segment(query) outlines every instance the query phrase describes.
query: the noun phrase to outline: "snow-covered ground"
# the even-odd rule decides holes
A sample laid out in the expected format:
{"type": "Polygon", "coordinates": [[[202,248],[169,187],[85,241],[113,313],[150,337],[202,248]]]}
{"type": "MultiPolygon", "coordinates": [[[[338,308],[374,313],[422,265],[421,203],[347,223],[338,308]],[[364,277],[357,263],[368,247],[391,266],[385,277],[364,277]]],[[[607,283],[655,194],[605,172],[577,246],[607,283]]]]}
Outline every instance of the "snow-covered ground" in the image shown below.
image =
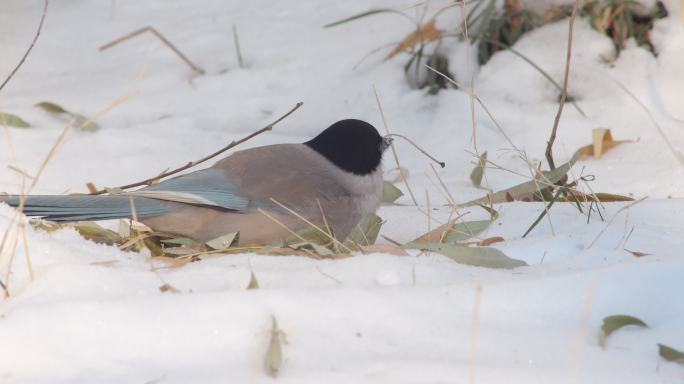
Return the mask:
{"type": "MultiPolygon", "coordinates": [[[[36,279],[29,279],[22,242],[12,263],[11,297],[0,303],[0,383],[102,383],[271,382],[263,367],[273,314],[287,339],[277,381],[295,383],[679,383],[684,381],[684,367],[659,358],[657,342],[684,350],[684,258],[680,247],[684,241],[684,168],[643,109],[618,86],[619,81],[646,105],[674,148],[684,148],[684,30],[677,0],[667,2],[671,17],[658,21],[652,34],[658,58],[631,43],[611,66],[600,59],[613,50],[609,39],[591,29],[585,20],[577,20],[569,89],[589,118],[567,105],[560,126],[555,158],[565,162],[578,147],[590,143],[592,128],[609,127],[616,139],[635,140],[611,150],[600,160],[579,161],[572,172],[596,175],[591,189],[649,199],[621,212],[622,203],[606,204],[605,222],[594,214],[589,220],[570,205],[559,203],[527,238],[521,236],[544,208],[538,203],[497,204],[501,216],[481,237],[502,236],[506,241],[494,246],[531,266],[508,271],[464,266],[438,254],[399,256],[374,254],[324,262],[301,257],[242,255],[211,257],[175,269],[141,255],[86,241],[71,229],[51,233],[29,230],[28,245],[36,279]],[[611,336],[604,351],[598,346],[598,330],[605,315],[630,314],[648,322],[648,329],[626,328],[611,336]],[[246,291],[252,268],[261,288],[246,291]],[[166,282],[179,291],[159,291],[166,282]],[[639,258],[623,249],[651,254],[639,258]]],[[[33,127],[3,129],[0,141],[0,191],[19,193],[21,178],[8,164],[34,174],[65,124],[33,104],[48,100],[89,117],[108,107],[115,99],[136,90],[137,94],[98,119],[100,131],[72,133],[47,167],[33,193],[84,192],[87,181],[102,188],[139,180],[199,158],[271,121],[301,100],[305,105],[271,132],[246,143],[243,147],[305,140],[340,118],[362,118],[382,128],[373,90],[376,86],[391,130],[411,137],[448,165],[440,174],[453,195],[462,203],[484,194],[468,179],[474,163],[469,95],[451,88],[433,96],[407,86],[402,68],[407,57],[382,62],[390,47],[366,60],[356,71],[351,68],[365,55],[381,45],[401,40],[414,26],[393,14],[378,15],[325,30],[322,25],[368,9],[411,6],[412,2],[384,1],[327,2],[311,1],[130,1],[61,0],[51,2],[41,37],[23,67],[0,94],[0,110],[24,117],[33,127]],[[97,47],[146,24],[159,30],[208,73],[199,77],[150,34],[101,52],[97,47]],[[232,24],[237,26],[246,67],[239,68],[233,45],[232,24]]],[[[474,74],[475,90],[511,139],[534,162],[543,161],[545,143],[557,109],[557,92],[542,76],[513,54],[504,51],[474,74]]],[[[30,43],[42,11],[41,0],[3,0],[0,4],[0,76],[3,80],[30,43]]],[[[515,47],[560,81],[563,74],[567,19],[529,33],[515,47]]],[[[431,171],[426,158],[399,141],[401,164],[412,172],[409,181],[424,211],[426,190],[434,207],[432,228],[449,217],[446,201],[426,175],[431,171]]],[[[428,218],[404,195],[397,206],[383,206],[378,213],[386,220],[381,233],[395,240],[408,242],[426,231],[428,218]]],[[[517,173],[529,174],[529,169],[481,108],[476,109],[478,150],[517,173]]],[[[475,70],[473,51],[467,44],[454,41],[442,44],[458,79],[469,79],[475,70]]],[[[515,173],[491,169],[486,171],[488,186],[497,191],[526,180],[515,173]]],[[[441,15],[437,26],[454,29],[461,12],[457,6],[441,15]]],[[[14,211],[0,205],[0,233],[5,233],[14,211]]],[[[10,261],[8,252],[0,260],[3,282],[10,261]]],[[[485,211],[473,210],[467,217],[485,217],[485,211]]],[[[435,10],[448,2],[432,1],[435,10]]]]}

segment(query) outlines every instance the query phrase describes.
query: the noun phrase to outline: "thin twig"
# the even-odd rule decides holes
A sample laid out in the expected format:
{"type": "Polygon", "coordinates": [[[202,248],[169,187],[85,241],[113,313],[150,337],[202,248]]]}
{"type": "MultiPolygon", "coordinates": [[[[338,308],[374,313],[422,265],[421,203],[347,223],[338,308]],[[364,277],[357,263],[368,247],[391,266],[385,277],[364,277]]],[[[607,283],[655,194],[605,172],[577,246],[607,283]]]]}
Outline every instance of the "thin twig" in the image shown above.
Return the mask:
{"type": "Polygon", "coordinates": [[[146,32],[150,32],[158,38],[180,58],[189,66],[195,71],[202,75],[206,72],[201,68],[195,64],[177,48],[167,39],[160,33],[151,26],[147,26],[131,32],[108,43],[100,47],[98,50],[103,51],[112,47],[120,43],[142,34],[146,32]]]}
{"type": "Polygon", "coordinates": [[[403,135],[394,133],[389,133],[385,136],[394,137],[398,137],[403,139],[410,143],[412,145],[419,151],[427,157],[436,163],[440,165],[441,168],[445,168],[446,164],[443,162],[438,160],[432,156],[426,151],[417,145],[417,144],[407,137],[403,135]]]}
{"type": "Polygon", "coordinates": [[[430,233],[431,231],[431,211],[429,195],[427,188],[425,191],[426,204],[427,214],[427,233],[430,233]]]}
{"type": "Polygon", "coordinates": [[[647,195],[626,205],[619,209],[610,219],[605,225],[604,227],[598,234],[590,244],[587,249],[592,248],[599,239],[620,213],[642,202],[647,199],[647,195]]]}
{"type": "Polygon", "coordinates": [[[451,206],[451,199],[443,192],[441,187],[435,182],[428,172],[424,172],[425,175],[433,186],[434,186],[447,203],[447,206],[451,206]]]}
{"type": "MultiPolygon", "coordinates": [[[[16,220],[20,220],[20,224],[17,225],[17,232],[15,233],[12,250],[8,264],[8,271],[5,283],[9,293],[9,277],[18,238],[22,219],[18,219],[20,213],[23,213],[27,195],[29,195],[37,184],[46,167],[57,151],[65,141],[67,133],[74,127],[77,119],[73,118],[64,128],[51,148],[35,174],[34,178],[27,191],[25,192],[22,184],[22,192],[19,198],[19,204],[16,209],[15,214],[4,234],[3,239],[0,243],[0,253],[4,250],[5,243],[9,231],[13,226],[16,220]]],[[[89,121],[95,120],[118,106],[132,96],[135,93],[130,93],[117,99],[109,106],[92,117],[89,121]]],[[[29,264],[30,272],[32,275],[32,268],[29,264]]]]}
{"type": "MultiPolygon", "coordinates": [[[[478,101],[478,103],[484,110],[500,132],[509,143],[514,150],[523,156],[523,152],[514,144],[512,140],[497,121],[481,99],[474,93],[471,94],[473,101],[478,101]]],[[[463,89],[463,86],[459,83],[445,74],[434,68],[426,64],[425,67],[437,74],[458,87],[463,89]]],[[[481,157],[476,147],[476,142],[474,146],[476,157],[479,158],[481,157]]],[[[474,125],[473,129],[477,128],[474,125]]],[[[474,111],[473,113],[473,120],[474,118],[474,111]]]]}
{"type": "Polygon", "coordinates": [[[25,256],[30,279],[32,282],[35,278],[35,276],[30,255],[29,248],[27,232],[26,227],[26,220],[23,216],[20,220],[19,230],[21,230],[25,256]]]}
{"type": "Polygon", "coordinates": [[[46,15],[48,6],[48,0],[45,0],[44,5],[43,12],[35,35],[30,45],[25,53],[19,62],[8,76],[3,82],[0,86],[1,91],[9,81],[23,64],[28,56],[32,50],[36,42],[40,35],[46,15]]]}
{"type": "MultiPolygon", "coordinates": [[[[658,123],[653,115],[646,105],[633,93],[624,85],[619,81],[611,76],[607,74],[604,75],[608,78],[615,82],[632,100],[636,102],[647,115],[650,120],[667,146],[674,156],[678,161],[681,166],[684,166],[684,157],[681,152],[676,149],[662,128],[658,123]]],[[[681,8],[684,9],[684,6],[681,8]]]]}
{"type": "MultiPolygon", "coordinates": [[[[474,151],[480,156],[477,144],[477,123],[474,104],[475,102],[474,79],[475,72],[470,69],[471,65],[469,61],[467,71],[471,73],[470,83],[468,89],[469,101],[471,116],[472,131],[471,136],[474,151]]],[[[465,1],[460,3],[461,7],[462,29],[467,46],[471,46],[468,28],[468,17],[467,5],[465,1]]],[[[441,75],[448,80],[451,76],[441,75]]]]}
{"type": "MultiPolygon", "coordinates": [[[[171,171],[165,172],[154,177],[141,181],[114,188],[123,190],[145,185],[149,185],[160,180],[161,179],[173,175],[202,163],[213,158],[230,149],[258,135],[267,131],[271,131],[274,126],[286,118],[303,105],[303,102],[299,102],[288,112],[271,123],[257,131],[252,133],[237,141],[233,141],[229,144],[221,149],[213,153],[198,160],[190,162],[183,166],[175,169],[171,171]]],[[[103,189],[89,194],[96,195],[107,193],[107,189],[103,189]]]]}
{"type": "Polygon", "coordinates": [[[236,25],[234,23],[232,24],[233,36],[234,44],[238,61],[239,67],[240,68],[245,68],[244,63],[240,47],[237,29],[236,25]]]}
{"type": "Polygon", "coordinates": [[[545,155],[550,168],[552,170],[556,169],[553,157],[552,148],[555,141],[558,127],[565,102],[567,98],[567,89],[569,76],[573,37],[574,23],[579,6],[580,0],[575,0],[569,22],[569,30],[564,77],[563,86],[559,106],[549,140],[547,144],[545,155]]]}
{"type": "MultiPolygon", "coordinates": [[[[400,174],[409,193],[415,206],[419,206],[418,205],[417,201],[410,187],[406,177],[405,177],[401,167],[396,149],[393,142],[391,145],[392,152],[400,174]]],[[[374,93],[376,100],[386,133],[390,134],[383,110],[376,87],[373,84],[374,93]]]]}
{"type": "Polygon", "coordinates": [[[324,272],[317,266],[316,268],[319,273],[324,276],[334,281],[339,284],[342,284],[342,281],[324,272]]]}

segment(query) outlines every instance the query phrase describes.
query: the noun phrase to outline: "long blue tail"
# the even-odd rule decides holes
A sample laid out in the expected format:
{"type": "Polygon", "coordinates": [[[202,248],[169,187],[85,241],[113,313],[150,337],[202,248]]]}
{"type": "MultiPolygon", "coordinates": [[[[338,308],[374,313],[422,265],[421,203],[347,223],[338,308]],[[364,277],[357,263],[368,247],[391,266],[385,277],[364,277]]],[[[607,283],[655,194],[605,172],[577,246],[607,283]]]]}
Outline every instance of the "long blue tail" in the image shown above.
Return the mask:
{"type": "MultiPolygon", "coordinates": [[[[132,217],[131,200],[129,196],[71,195],[60,196],[42,195],[26,196],[23,211],[28,216],[42,217],[47,220],[58,222],[107,220],[112,219],[132,217]]],[[[170,212],[173,207],[173,203],[161,200],[141,197],[135,197],[133,200],[137,217],[141,218],[155,216],[170,212]]],[[[9,196],[4,202],[11,206],[16,207],[20,206],[20,196],[9,196]]]]}

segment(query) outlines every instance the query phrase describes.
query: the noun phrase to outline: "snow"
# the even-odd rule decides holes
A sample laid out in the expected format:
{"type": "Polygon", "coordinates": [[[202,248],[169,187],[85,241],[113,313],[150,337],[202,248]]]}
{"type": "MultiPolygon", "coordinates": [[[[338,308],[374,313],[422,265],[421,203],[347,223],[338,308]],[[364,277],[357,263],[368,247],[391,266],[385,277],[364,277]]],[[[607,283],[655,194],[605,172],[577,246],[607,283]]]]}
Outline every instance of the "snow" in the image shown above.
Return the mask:
{"type": "MultiPolygon", "coordinates": [[[[684,148],[681,63],[684,59],[684,34],[677,1],[667,1],[671,17],[658,21],[652,34],[658,58],[631,43],[611,65],[603,61],[611,42],[577,19],[569,90],[589,118],[583,118],[569,103],[565,108],[555,149],[557,161],[566,161],[578,147],[589,144],[593,127],[611,128],[614,138],[635,140],[610,150],[602,159],[578,162],[572,174],[596,175],[591,189],[649,199],[623,210],[627,203],[606,203],[605,221],[579,213],[572,205],[557,203],[527,238],[521,236],[544,208],[540,203],[497,204],[500,216],[481,237],[501,236],[507,240],[493,246],[531,266],[507,271],[469,267],[434,253],[405,256],[371,254],[336,260],[246,254],[210,257],[178,267],[82,239],[74,230],[28,231],[28,245],[35,279],[30,280],[22,241],[12,262],[11,297],[0,303],[0,383],[226,382],[272,382],[262,367],[274,314],[286,336],[278,382],[468,383],[678,383],[684,381],[684,368],[658,357],[657,342],[684,350],[683,260],[680,248],[684,232],[684,170],[644,110],[617,85],[618,80],[648,108],[674,148],[684,148]],[[598,330],[605,315],[628,314],[644,319],[649,329],[626,328],[609,337],[605,351],[598,346],[598,330]],[[246,291],[252,269],[261,288],[246,291]],[[638,258],[623,249],[651,254],[638,258]],[[178,290],[161,292],[164,283],[178,290]]],[[[6,166],[13,165],[34,174],[65,124],[32,105],[49,100],[89,117],[135,89],[137,94],[99,118],[100,131],[72,133],[47,167],[33,193],[84,192],[88,180],[101,188],[139,180],[198,158],[270,122],[301,100],[304,106],[269,133],[245,143],[243,147],[305,140],[340,118],[362,118],[382,128],[373,90],[376,86],[391,130],[411,137],[448,165],[440,175],[458,201],[467,201],[485,194],[470,184],[469,175],[474,163],[469,95],[453,88],[432,96],[407,86],[402,69],[406,56],[383,62],[388,47],[352,69],[369,51],[407,35],[414,26],[397,16],[381,14],[326,30],[321,25],[368,9],[390,7],[406,9],[412,2],[218,1],[193,2],[152,0],[144,2],[68,0],[51,3],[41,37],[28,60],[0,94],[0,111],[18,114],[34,126],[29,129],[4,128],[0,141],[0,191],[20,192],[21,177],[6,166]],[[149,34],[99,53],[97,47],[146,24],[155,27],[208,73],[200,77],[149,34]],[[247,68],[239,68],[232,43],[232,23],[236,24],[247,68]]],[[[539,74],[512,53],[501,52],[475,74],[474,89],[514,143],[534,162],[543,162],[545,143],[557,109],[557,91],[539,74]]],[[[42,0],[6,0],[0,3],[0,66],[4,77],[30,43],[42,9],[42,0]]],[[[564,66],[567,21],[560,21],[527,34],[515,47],[560,82],[564,66]]],[[[412,172],[409,181],[424,211],[426,191],[430,194],[432,229],[448,219],[450,208],[430,179],[427,159],[399,141],[401,164],[412,172]]],[[[527,166],[480,107],[476,108],[478,150],[516,173],[530,174],[527,166]]],[[[405,197],[378,212],[386,221],[381,233],[397,241],[407,242],[427,231],[428,219],[405,197]]],[[[453,40],[443,47],[460,82],[466,83],[475,68],[472,48],[453,40]]],[[[496,191],[526,180],[512,172],[487,169],[486,184],[496,191]]],[[[440,28],[455,26],[460,12],[457,6],[440,17],[440,28]]],[[[0,205],[0,232],[4,233],[15,211],[0,205]]],[[[469,220],[487,218],[485,211],[467,208],[469,220]]],[[[1,257],[4,282],[10,254],[1,257]]]]}

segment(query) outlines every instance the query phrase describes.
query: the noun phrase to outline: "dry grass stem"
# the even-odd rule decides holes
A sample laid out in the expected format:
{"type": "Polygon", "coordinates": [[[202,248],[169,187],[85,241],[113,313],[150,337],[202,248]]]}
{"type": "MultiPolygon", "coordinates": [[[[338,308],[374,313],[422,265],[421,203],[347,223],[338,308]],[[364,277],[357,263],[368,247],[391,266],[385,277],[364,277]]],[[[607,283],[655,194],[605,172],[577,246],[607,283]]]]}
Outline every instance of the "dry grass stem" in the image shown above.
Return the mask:
{"type": "Polygon", "coordinates": [[[30,279],[32,282],[35,278],[35,275],[33,269],[32,263],[29,251],[29,245],[27,233],[26,228],[26,220],[22,217],[20,221],[19,231],[21,232],[24,247],[24,251],[28,270],[30,279]]]}
{"type": "Polygon", "coordinates": [[[567,98],[567,91],[571,59],[574,24],[575,19],[578,11],[580,0],[575,0],[569,22],[569,26],[566,58],[563,87],[557,113],[555,117],[554,123],[549,140],[547,144],[545,155],[550,168],[552,170],[556,169],[552,151],[564,105],[567,98]]]}
{"type": "Polygon", "coordinates": [[[427,188],[425,191],[426,206],[427,214],[427,231],[428,233],[431,232],[431,211],[429,195],[427,188]]]}
{"type": "Polygon", "coordinates": [[[631,208],[647,199],[647,196],[645,196],[628,204],[620,208],[606,223],[603,229],[601,230],[590,244],[587,249],[592,248],[599,239],[620,213],[626,210],[631,208]]]}
{"type": "Polygon", "coordinates": [[[48,5],[48,0],[45,0],[41,18],[37,29],[33,39],[27,50],[22,57],[18,63],[3,82],[0,86],[1,91],[23,64],[28,56],[32,50],[39,37],[41,33],[44,21],[47,13],[48,5]]]}
{"type": "Polygon", "coordinates": [[[674,147],[671,140],[667,136],[662,128],[646,105],[635,95],[625,86],[619,81],[611,76],[607,74],[604,75],[613,81],[632,99],[643,109],[663,140],[665,142],[669,149],[682,167],[684,167],[684,155],[674,147]]]}
{"type": "Polygon", "coordinates": [[[432,156],[426,151],[419,146],[413,141],[404,135],[392,133],[387,133],[386,137],[387,136],[392,137],[397,137],[401,138],[405,140],[412,145],[419,151],[427,157],[433,161],[441,166],[441,168],[443,168],[447,165],[443,162],[438,160],[432,156]]]}
{"type": "Polygon", "coordinates": [[[319,268],[321,267],[316,266],[317,271],[322,275],[330,279],[339,284],[342,284],[342,281],[324,272],[319,268]]]}
{"type": "MultiPolygon", "coordinates": [[[[219,155],[228,150],[249,140],[254,137],[267,131],[271,131],[274,126],[286,118],[303,105],[303,102],[298,102],[291,110],[271,123],[257,131],[250,134],[236,141],[235,140],[221,149],[213,153],[198,160],[189,162],[185,165],[168,172],[164,172],[154,177],[137,182],[117,187],[115,188],[123,190],[145,185],[150,185],[162,179],[198,165],[219,155]]],[[[89,194],[96,195],[107,193],[108,189],[103,189],[89,194]]]]}
{"type": "Polygon", "coordinates": [[[434,186],[447,203],[448,206],[451,206],[451,199],[444,193],[442,189],[433,179],[430,175],[429,173],[425,172],[425,175],[433,186],[434,186]]]}
{"type": "Polygon", "coordinates": [[[350,253],[353,251],[333,236],[322,229],[295,211],[274,199],[275,198],[270,198],[270,202],[271,201],[287,211],[289,213],[301,220],[321,233],[330,239],[330,240],[350,253]]]}
{"type": "Polygon", "coordinates": [[[240,47],[238,34],[236,25],[233,22],[232,27],[234,44],[236,52],[237,60],[238,60],[239,68],[243,68],[245,67],[240,47]]]}
{"type": "MultiPolygon", "coordinates": [[[[470,88],[469,92],[473,100],[477,101],[478,103],[484,110],[500,132],[508,142],[515,151],[524,156],[523,152],[514,144],[512,140],[507,134],[494,117],[481,99],[473,92],[472,88],[470,88]]],[[[437,74],[458,87],[462,89],[463,87],[461,84],[454,80],[450,77],[436,69],[426,64],[425,67],[437,74]]],[[[477,156],[479,159],[480,155],[474,142],[474,149],[477,156]]],[[[474,108],[472,114],[473,121],[475,121],[474,108]]]]}
{"type": "Polygon", "coordinates": [[[158,38],[181,59],[196,72],[200,74],[205,74],[204,70],[195,64],[159,32],[150,26],[146,26],[137,30],[133,31],[110,42],[100,47],[98,50],[103,51],[123,42],[146,32],[150,32],[158,38]]]}
{"type": "Polygon", "coordinates": [[[329,225],[323,209],[319,199],[316,199],[319,209],[321,213],[322,220],[324,224],[326,231],[332,236],[333,234],[330,226],[329,225]]]}
{"type": "MultiPolygon", "coordinates": [[[[25,191],[22,184],[22,190],[16,212],[3,236],[3,240],[0,244],[0,251],[4,250],[8,234],[16,221],[19,220],[12,243],[10,258],[8,262],[7,274],[5,285],[9,293],[9,278],[19,236],[24,228],[23,234],[25,242],[27,239],[25,232],[25,223],[23,218],[18,218],[23,211],[25,204],[26,196],[31,194],[32,191],[37,184],[48,164],[58,150],[64,142],[67,135],[74,126],[76,119],[72,118],[59,135],[42,162],[31,183],[27,190],[25,191]]],[[[88,124],[115,108],[128,99],[134,94],[130,93],[121,97],[116,100],[106,108],[96,114],[83,125],[88,124]]],[[[33,277],[33,270],[29,259],[28,267],[30,275],[33,277]]],[[[28,252],[28,243],[24,247],[28,252]]],[[[29,256],[27,251],[27,258],[29,256]]]]}
{"type": "MultiPolygon", "coordinates": [[[[414,204],[414,205],[418,206],[418,203],[407,180],[407,177],[405,177],[401,167],[397,151],[393,142],[391,148],[397,167],[405,185],[414,204]]],[[[389,130],[384,113],[376,87],[373,84],[373,89],[375,97],[381,117],[386,133],[386,134],[390,134],[389,130]]]]}

